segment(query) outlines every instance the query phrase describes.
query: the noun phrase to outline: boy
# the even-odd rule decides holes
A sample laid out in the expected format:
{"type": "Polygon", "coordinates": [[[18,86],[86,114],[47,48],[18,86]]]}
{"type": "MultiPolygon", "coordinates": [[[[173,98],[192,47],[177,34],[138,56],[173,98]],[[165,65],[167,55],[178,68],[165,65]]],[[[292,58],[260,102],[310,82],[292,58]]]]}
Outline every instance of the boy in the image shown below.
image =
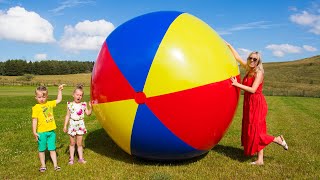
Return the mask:
{"type": "Polygon", "coordinates": [[[54,165],[54,170],[59,171],[60,167],[57,164],[56,146],[55,144],[56,140],[56,136],[55,132],[56,126],[53,114],[53,109],[57,104],[61,102],[62,98],[62,92],[64,84],[63,84],[58,87],[58,91],[57,100],[47,101],[48,95],[48,89],[44,86],[40,86],[36,88],[35,93],[35,99],[39,103],[32,107],[32,126],[33,134],[35,138],[38,143],[39,157],[41,165],[39,172],[46,172],[45,157],[45,151],[48,147],[52,161],[54,165]]]}

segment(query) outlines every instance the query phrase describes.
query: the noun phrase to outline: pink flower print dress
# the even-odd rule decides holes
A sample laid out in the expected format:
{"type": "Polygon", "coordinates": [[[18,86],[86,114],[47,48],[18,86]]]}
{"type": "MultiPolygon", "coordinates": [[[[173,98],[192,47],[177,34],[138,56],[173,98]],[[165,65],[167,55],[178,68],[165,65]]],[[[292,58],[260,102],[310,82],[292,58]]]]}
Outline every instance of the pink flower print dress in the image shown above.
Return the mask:
{"type": "Polygon", "coordinates": [[[85,127],[84,118],[84,113],[86,109],[87,105],[86,102],[77,103],[73,102],[69,102],[68,101],[67,106],[70,112],[70,118],[69,123],[68,134],[72,136],[86,134],[87,131],[85,127]]]}

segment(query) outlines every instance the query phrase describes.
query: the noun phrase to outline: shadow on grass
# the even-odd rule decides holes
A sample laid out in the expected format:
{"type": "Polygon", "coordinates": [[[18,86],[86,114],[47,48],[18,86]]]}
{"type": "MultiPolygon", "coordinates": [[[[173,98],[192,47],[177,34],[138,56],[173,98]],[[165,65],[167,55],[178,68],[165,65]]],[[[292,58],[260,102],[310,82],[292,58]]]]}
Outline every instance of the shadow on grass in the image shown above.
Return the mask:
{"type": "Polygon", "coordinates": [[[217,144],[213,149],[212,147],[212,151],[214,151],[218,153],[228,157],[234,160],[236,160],[240,162],[244,162],[250,159],[252,159],[253,158],[249,156],[245,156],[244,153],[243,149],[227,146],[217,144]]]}
{"type": "MultiPolygon", "coordinates": [[[[50,151],[49,150],[45,150],[45,163],[49,162],[48,161],[52,163],[53,164],[50,154],[50,151]]],[[[60,145],[56,147],[56,155],[58,159],[59,156],[59,152],[57,150],[63,148],[64,144],[60,144],[60,145]]]]}
{"type": "Polygon", "coordinates": [[[113,141],[102,128],[89,133],[88,134],[85,140],[85,148],[89,149],[95,152],[100,154],[111,158],[116,160],[121,161],[132,164],[132,163],[136,164],[147,165],[180,165],[192,163],[197,161],[203,158],[208,154],[206,153],[198,157],[186,160],[152,160],[142,159],[128,154],[115,144],[113,141]]]}

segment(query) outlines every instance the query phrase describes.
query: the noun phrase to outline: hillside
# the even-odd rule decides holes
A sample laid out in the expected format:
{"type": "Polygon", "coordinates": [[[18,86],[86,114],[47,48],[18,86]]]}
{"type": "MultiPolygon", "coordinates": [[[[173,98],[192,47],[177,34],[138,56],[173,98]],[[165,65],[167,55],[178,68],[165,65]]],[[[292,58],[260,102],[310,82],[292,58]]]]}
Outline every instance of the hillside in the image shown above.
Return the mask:
{"type": "Polygon", "coordinates": [[[90,84],[91,77],[91,73],[82,73],[84,74],[80,74],[60,75],[37,75],[30,81],[25,81],[23,77],[24,76],[0,76],[0,86],[3,85],[30,85],[35,86],[40,83],[47,85],[50,85],[65,84],[68,86],[75,86],[75,85],[80,83],[84,85],[85,86],[89,86],[90,84]]]}
{"type": "Polygon", "coordinates": [[[265,84],[264,88],[265,94],[274,95],[290,95],[313,96],[320,97],[320,56],[315,56],[313,57],[307,58],[299,60],[287,62],[271,63],[264,63],[265,75],[265,84]]]}
{"type": "MultiPolygon", "coordinates": [[[[299,96],[303,96],[320,97],[320,55],[312,57],[294,61],[286,62],[268,63],[264,63],[265,74],[265,78],[264,93],[267,95],[280,95],[299,96]]],[[[35,76],[31,81],[23,81],[23,78],[20,76],[0,76],[0,85],[30,85],[35,86],[40,83],[44,83],[47,85],[54,85],[64,83],[69,86],[73,86],[76,84],[81,83],[88,87],[90,84],[91,73],[87,73],[85,74],[59,75],[39,75],[35,76]]],[[[242,78],[244,72],[241,70],[242,78]]]]}

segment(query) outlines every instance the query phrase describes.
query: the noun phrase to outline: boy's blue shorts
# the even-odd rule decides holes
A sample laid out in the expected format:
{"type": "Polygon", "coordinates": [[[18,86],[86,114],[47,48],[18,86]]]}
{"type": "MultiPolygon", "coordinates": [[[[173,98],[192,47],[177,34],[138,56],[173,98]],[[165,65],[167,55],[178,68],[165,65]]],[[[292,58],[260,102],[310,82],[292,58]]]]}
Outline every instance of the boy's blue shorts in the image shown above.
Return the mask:
{"type": "Polygon", "coordinates": [[[56,134],[54,130],[51,131],[38,133],[39,136],[38,141],[38,150],[41,152],[45,151],[48,146],[48,148],[49,151],[52,151],[56,150],[56,134]]]}

